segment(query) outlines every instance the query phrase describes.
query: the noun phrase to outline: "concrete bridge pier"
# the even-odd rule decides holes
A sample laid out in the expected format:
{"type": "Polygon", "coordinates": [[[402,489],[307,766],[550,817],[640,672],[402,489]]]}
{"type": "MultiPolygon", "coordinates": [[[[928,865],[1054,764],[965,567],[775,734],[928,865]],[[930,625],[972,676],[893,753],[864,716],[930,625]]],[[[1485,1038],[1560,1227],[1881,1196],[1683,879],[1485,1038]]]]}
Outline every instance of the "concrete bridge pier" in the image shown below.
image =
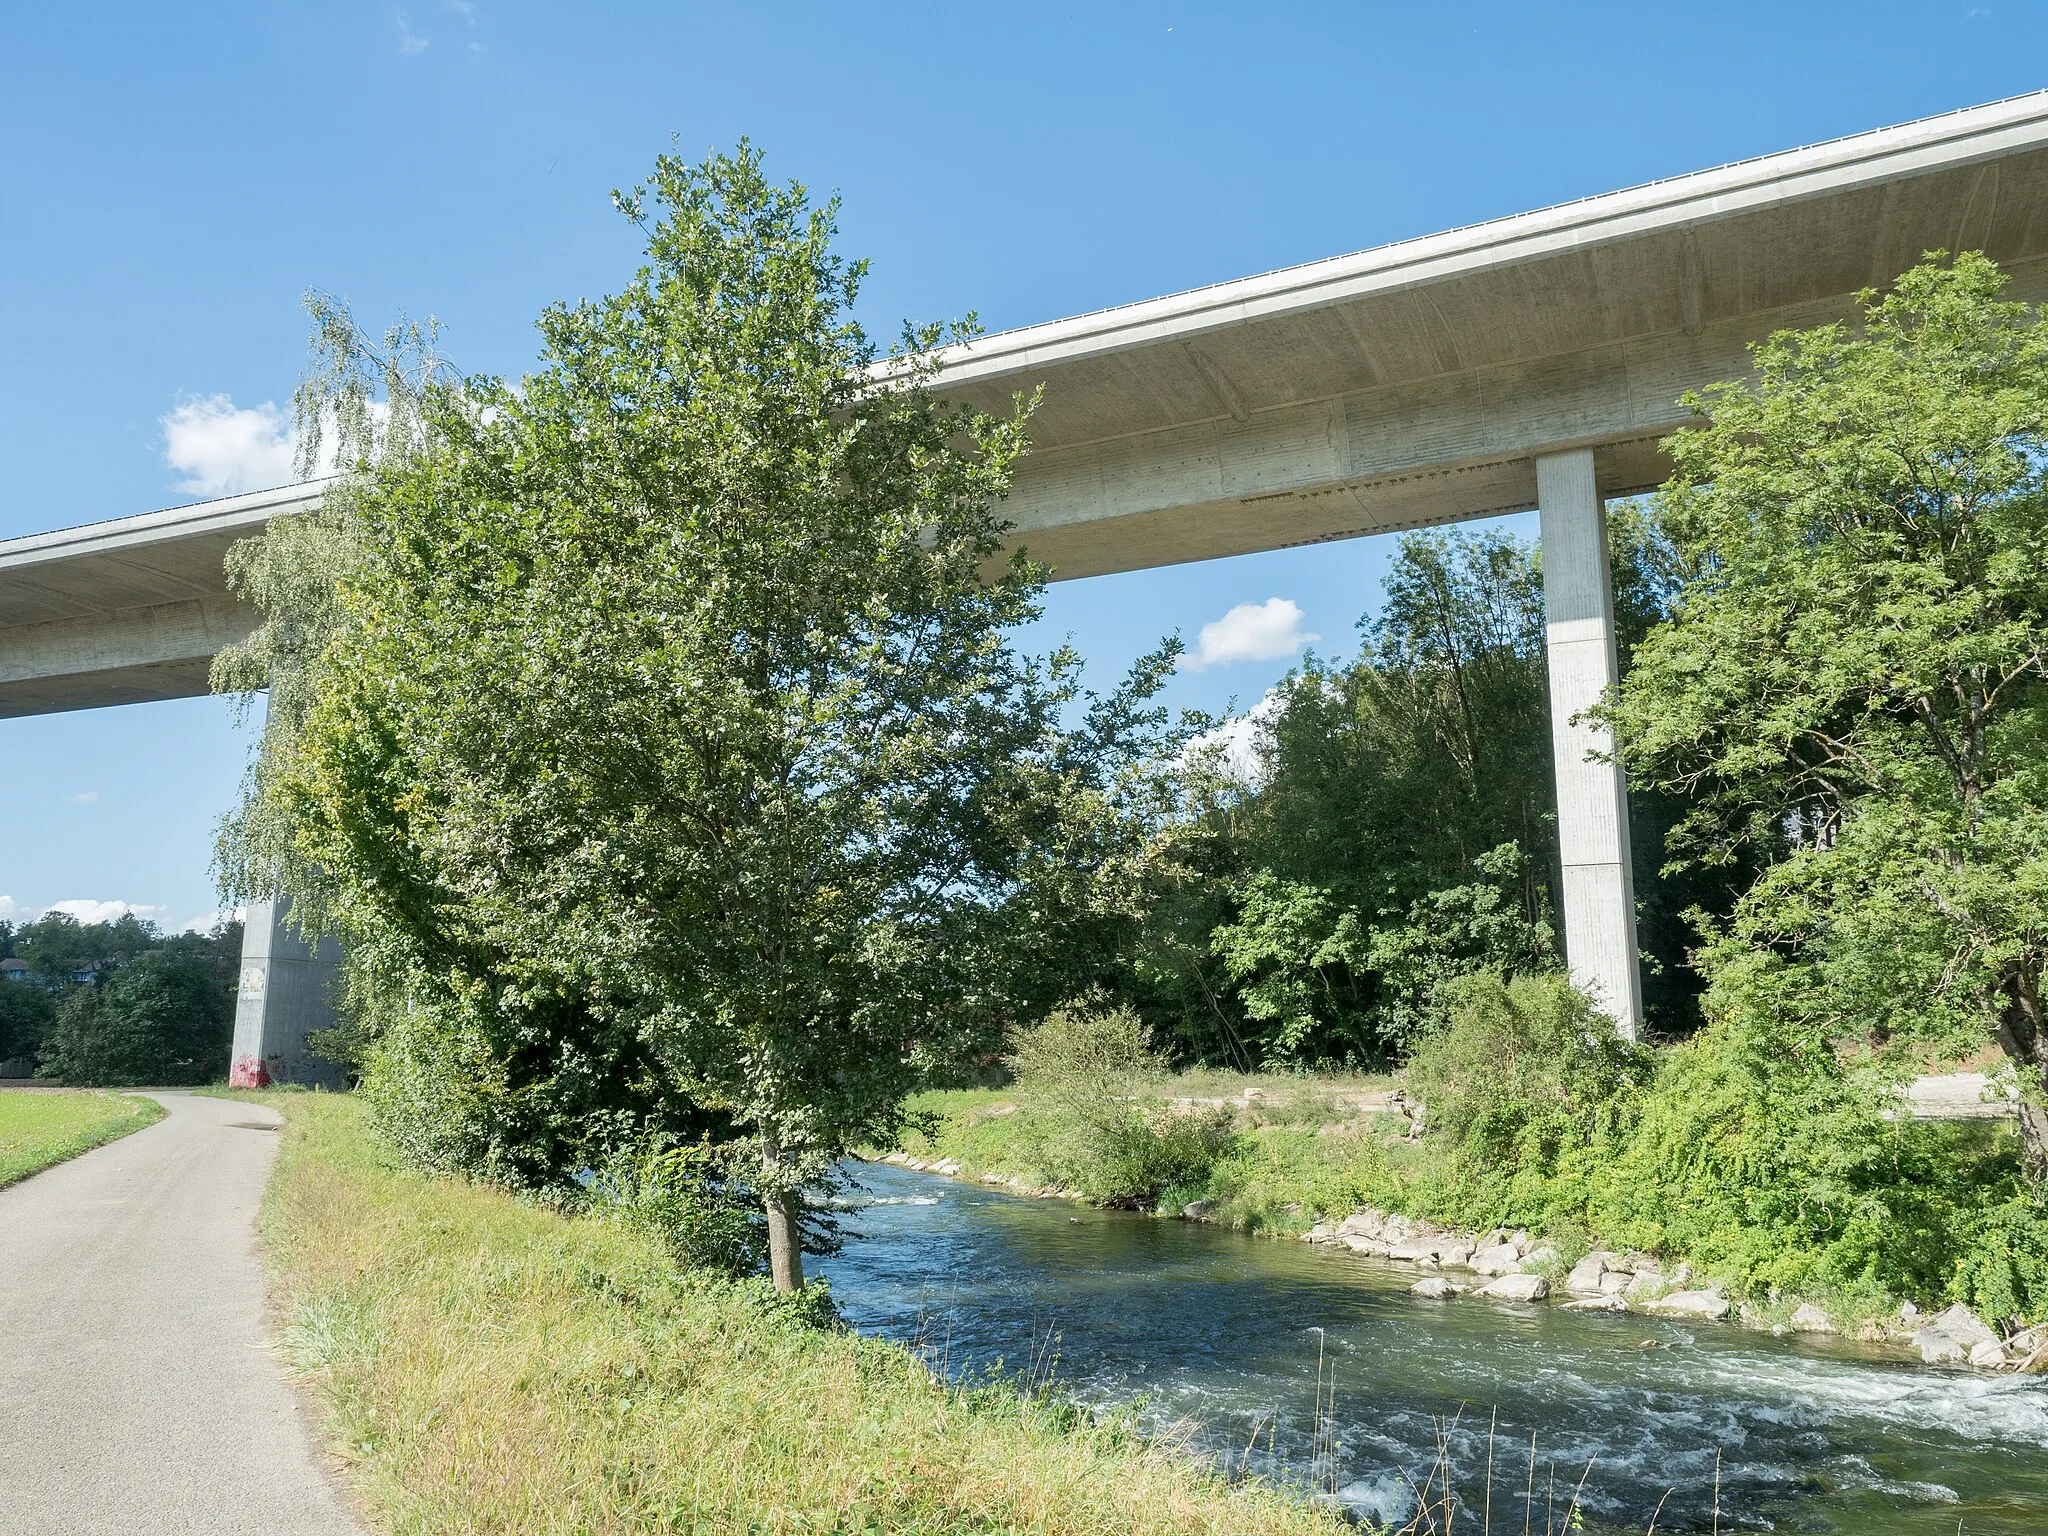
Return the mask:
{"type": "Polygon", "coordinates": [[[340,985],[341,945],[330,935],[311,947],[288,925],[288,899],[251,903],[246,914],[230,1076],[231,1086],[258,1087],[281,1083],[344,1089],[348,1079],[344,1068],[310,1053],[305,1042],[309,1033],[336,1025],[335,999],[340,985]]]}
{"type": "Polygon", "coordinates": [[[1577,449],[1537,456],[1536,470],[1547,627],[1547,654],[1563,892],[1564,947],[1571,976],[1610,1015],[1625,1038],[1636,1038],[1642,1013],[1626,787],[1621,765],[1608,759],[1613,739],[1608,729],[1582,717],[1618,679],[1618,668],[1604,502],[1597,489],[1593,451],[1577,449]]]}

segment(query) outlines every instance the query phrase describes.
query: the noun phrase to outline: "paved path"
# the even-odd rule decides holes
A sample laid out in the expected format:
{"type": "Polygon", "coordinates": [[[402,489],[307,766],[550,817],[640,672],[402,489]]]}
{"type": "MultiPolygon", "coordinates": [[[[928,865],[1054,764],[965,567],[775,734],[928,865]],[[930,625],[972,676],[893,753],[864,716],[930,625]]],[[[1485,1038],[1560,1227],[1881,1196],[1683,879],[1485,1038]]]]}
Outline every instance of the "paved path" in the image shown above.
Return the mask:
{"type": "Polygon", "coordinates": [[[297,1402],[265,1344],[254,1218],[276,1148],[276,1114],[250,1104],[162,1092],[169,1117],[155,1125],[0,1191],[0,1532],[8,1536],[96,1536],[100,1533],[232,1536],[355,1536],[359,1529],[319,1462],[297,1402]]]}

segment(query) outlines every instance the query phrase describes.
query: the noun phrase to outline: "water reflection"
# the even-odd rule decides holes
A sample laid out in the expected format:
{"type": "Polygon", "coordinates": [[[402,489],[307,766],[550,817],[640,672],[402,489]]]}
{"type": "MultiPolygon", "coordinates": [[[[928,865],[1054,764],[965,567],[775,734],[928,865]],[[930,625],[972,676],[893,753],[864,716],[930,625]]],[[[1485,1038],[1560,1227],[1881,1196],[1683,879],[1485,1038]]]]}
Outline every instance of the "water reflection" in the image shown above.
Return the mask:
{"type": "Polygon", "coordinates": [[[1002,1362],[1020,1372],[1049,1357],[1062,1384],[1098,1407],[1141,1399],[1150,1423],[1189,1423],[1198,1446],[1276,1477],[1311,1480],[1319,1348],[1335,1381],[1336,1485],[1346,1506],[1379,1519],[1404,1518],[1446,1432],[1461,1494],[1479,1502],[1492,1427],[1496,1529],[1519,1529],[1525,1485],[1533,1483],[1537,1529],[1553,1477],[1560,1510],[1586,1466],[1583,1502],[1594,1529],[1641,1530],[1669,1489],[1658,1531],[1710,1531],[1718,1457],[1721,1530],[1834,1531],[1882,1536],[2000,1535],[2048,1531],[2048,1384],[2033,1378],[1994,1378],[1914,1367],[1850,1343],[1771,1339],[1738,1329],[1462,1300],[1429,1303],[1407,1295],[1410,1269],[1202,1227],[1023,1198],[877,1164],[855,1170],[873,1205],[848,1215],[858,1238],[822,1267],[847,1318],[863,1331],[925,1342],[935,1362],[958,1375],[1002,1362]]]}

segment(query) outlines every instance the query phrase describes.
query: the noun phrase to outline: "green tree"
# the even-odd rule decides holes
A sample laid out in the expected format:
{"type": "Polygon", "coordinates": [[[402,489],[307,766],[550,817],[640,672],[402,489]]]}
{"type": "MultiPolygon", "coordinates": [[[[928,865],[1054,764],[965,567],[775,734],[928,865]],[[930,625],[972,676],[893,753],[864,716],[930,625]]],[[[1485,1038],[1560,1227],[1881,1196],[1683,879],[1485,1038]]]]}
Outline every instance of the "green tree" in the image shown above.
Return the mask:
{"type": "Polygon", "coordinates": [[[73,989],[63,1000],[40,1054],[39,1073],[74,1085],[193,1084],[220,1080],[226,1073],[232,1038],[233,991],[215,946],[205,937],[183,934],[106,973],[99,981],[73,989]]]}
{"type": "Polygon", "coordinates": [[[1711,864],[1749,858],[1764,866],[1705,957],[1717,1006],[1753,1014],[1818,1044],[1846,1037],[1962,1048],[1995,1036],[2030,1089],[2022,1127],[2036,1169],[2048,1162],[2048,1023],[2041,1000],[2048,933],[2048,329],[2034,309],[2001,299],[2005,276],[1981,254],[1928,258],[1883,295],[1864,294],[1860,322],[1778,334],[1755,348],[1755,379],[1690,398],[1703,423],[1669,441],[1677,472],[1659,497],[1659,516],[1680,557],[1682,583],[1671,621],[1640,643],[1611,714],[1631,775],[1692,802],[1675,835],[1680,854],[1711,864]]]}
{"type": "Polygon", "coordinates": [[[1003,552],[999,505],[1024,442],[1025,405],[1004,419],[943,406],[929,391],[941,328],[913,329],[886,360],[851,316],[864,268],[833,253],[835,208],[765,180],[754,152],[691,165],[664,156],[649,186],[617,200],[647,236],[647,263],[619,295],[546,312],[541,366],[520,382],[422,380],[406,451],[360,457],[344,496],[347,558],[294,726],[267,742],[251,787],[261,819],[289,829],[291,878],[312,884],[387,996],[370,1056],[373,1093],[438,1051],[464,1056],[482,1100],[524,1087],[545,1116],[560,1116],[562,1080],[614,1068],[637,1084],[638,1103],[711,1109],[738,1133],[765,1210],[775,1284],[801,1286],[800,1193],[854,1142],[892,1138],[905,1094],[979,1050],[1059,979],[1039,956],[1107,899],[1104,873],[1143,848],[1126,824],[1160,793],[1138,769],[1162,723],[1143,701],[1173,660],[1163,652],[1109,699],[1084,699],[1073,655],[1026,661],[1005,637],[1033,615],[1044,572],[1003,552]]]}
{"type": "Polygon", "coordinates": [[[0,1060],[33,1058],[54,1016],[55,1006],[51,993],[39,985],[27,981],[0,983],[0,1060]]]}

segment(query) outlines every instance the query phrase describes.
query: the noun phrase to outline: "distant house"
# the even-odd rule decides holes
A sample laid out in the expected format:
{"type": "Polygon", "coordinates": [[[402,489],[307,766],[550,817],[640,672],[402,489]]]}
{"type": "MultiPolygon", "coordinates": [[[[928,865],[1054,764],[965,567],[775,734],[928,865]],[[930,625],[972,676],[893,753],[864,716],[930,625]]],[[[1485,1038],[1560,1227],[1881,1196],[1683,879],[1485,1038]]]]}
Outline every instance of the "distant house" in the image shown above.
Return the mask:
{"type": "Polygon", "coordinates": [[[26,962],[18,958],[11,957],[0,961],[0,980],[11,982],[24,982],[29,979],[30,968],[26,962]]]}
{"type": "Polygon", "coordinates": [[[100,965],[96,962],[92,962],[80,968],[74,969],[69,975],[74,982],[82,984],[94,982],[100,965]]]}

